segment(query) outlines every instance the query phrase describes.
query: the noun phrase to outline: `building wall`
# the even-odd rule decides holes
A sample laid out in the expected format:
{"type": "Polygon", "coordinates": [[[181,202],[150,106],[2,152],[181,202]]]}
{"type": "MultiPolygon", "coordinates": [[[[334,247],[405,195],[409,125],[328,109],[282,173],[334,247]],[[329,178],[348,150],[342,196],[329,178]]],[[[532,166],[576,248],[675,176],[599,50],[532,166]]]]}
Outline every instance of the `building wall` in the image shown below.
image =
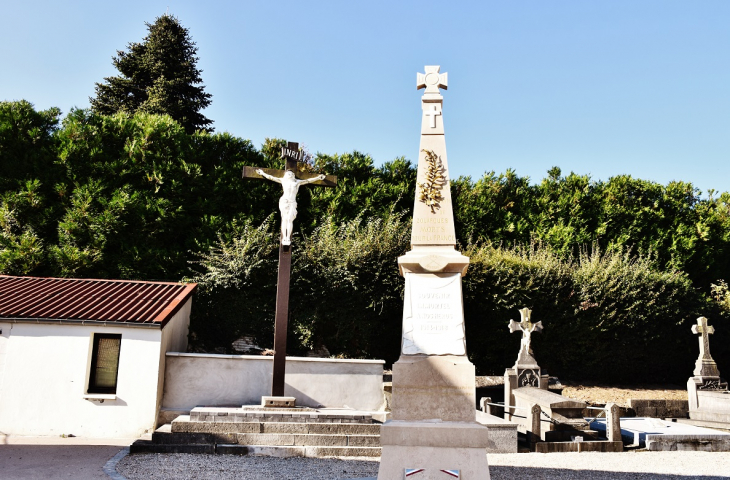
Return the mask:
{"type": "MultiPolygon", "coordinates": [[[[168,353],[162,408],[169,411],[185,412],[198,405],[259,405],[262,397],[270,395],[273,357],[266,356],[193,354],[168,353]]],[[[383,386],[383,360],[357,360],[287,357],[285,395],[296,397],[297,405],[305,406],[346,407],[368,411],[377,411],[384,407],[383,386]]]]}
{"type": "MultiPolygon", "coordinates": [[[[161,407],[164,388],[164,373],[166,369],[167,352],[186,352],[188,343],[188,335],[192,298],[190,298],[170,320],[162,331],[162,337],[161,348],[159,353],[158,366],[159,378],[157,384],[155,411],[159,413],[161,407]]],[[[156,418],[155,423],[158,423],[156,418]]]]}
{"type": "Polygon", "coordinates": [[[5,344],[4,370],[0,377],[0,432],[10,435],[54,435],[70,434],[81,436],[114,438],[136,437],[154,426],[156,415],[156,397],[158,390],[158,368],[160,354],[161,332],[159,328],[115,327],[22,323],[13,324],[6,338],[6,324],[1,327],[3,331],[0,348],[5,344]],[[90,366],[92,334],[94,333],[122,334],[116,398],[106,400],[102,403],[85,398],[90,366]]]}
{"type": "MultiPolygon", "coordinates": [[[[5,365],[6,355],[8,341],[10,334],[11,328],[11,324],[5,323],[0,322],[0,402],[2,398],[3,388],[4,369],[5,365]]],[[[2,434],[2,430],[0,427],[0,434],[2,434]]]]}

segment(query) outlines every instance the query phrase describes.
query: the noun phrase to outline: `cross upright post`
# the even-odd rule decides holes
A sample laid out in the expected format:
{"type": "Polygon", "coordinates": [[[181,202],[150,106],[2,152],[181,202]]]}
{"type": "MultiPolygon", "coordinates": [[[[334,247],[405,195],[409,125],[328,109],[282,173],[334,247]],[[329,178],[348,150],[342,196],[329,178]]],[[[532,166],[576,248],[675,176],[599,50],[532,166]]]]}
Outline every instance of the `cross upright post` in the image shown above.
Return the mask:
{"type": "MultiPolygon", "coordinates": [[[[283,194],[279,201],[282,220],[277,287],[277,295],[275,317],[274,353],[271,397],[284,397],[285,383],[286,348],[289,308],[289,298],[292,254],[291,249],[291,237],[294,219],[297,213],[296,206],[296,196],[299,186],[309,184],[317,186],[334,187],[337,182],[337,176],[318,175],[299,171],[299,167],[302,156],[298,143],[288,142],[287,146],[282,148],[281,156],[286,160],[285,170],[279,170],[245,166],[243,170],[243,178],[247,179],[258,178],[263,178],[282,184],[283,194]]],[[[265,398],[264,406],[293,406],[293,399],[280,402],[273,398],[265,398]]]]}

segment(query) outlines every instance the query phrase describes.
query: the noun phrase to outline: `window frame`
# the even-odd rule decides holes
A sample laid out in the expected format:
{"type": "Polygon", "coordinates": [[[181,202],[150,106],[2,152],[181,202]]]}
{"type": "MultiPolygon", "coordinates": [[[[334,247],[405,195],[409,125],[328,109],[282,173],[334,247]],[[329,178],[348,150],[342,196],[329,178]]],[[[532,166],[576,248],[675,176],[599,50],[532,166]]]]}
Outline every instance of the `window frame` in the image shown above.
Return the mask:
{"type": "Polygon", "coordinates": [[[88,381],[87,394],[112,394],[116,395],[116,391],[118,386],[119,362],[121,355],[121,346],[122,334],[97,333],[93,333],[92,338],[92,351],[89,372],[88,381]],[[110,387],[98,386],[96,385],[95,376],[98,359],[98,353],[100,341],[103,339],[114,339],[118,340],[118,347],[117,354],[116,369],[114,381],[114,385],[110,387]]]}

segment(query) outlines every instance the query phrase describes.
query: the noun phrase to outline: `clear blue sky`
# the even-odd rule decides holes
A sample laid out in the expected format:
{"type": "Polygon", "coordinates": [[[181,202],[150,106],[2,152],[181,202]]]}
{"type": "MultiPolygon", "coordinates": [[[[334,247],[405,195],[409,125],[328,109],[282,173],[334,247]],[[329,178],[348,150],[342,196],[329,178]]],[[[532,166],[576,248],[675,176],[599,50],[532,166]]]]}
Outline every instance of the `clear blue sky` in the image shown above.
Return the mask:
{"type": "Polygon", "coordinates": [[[414,160],[418,149],[421,93],[415,89],[416,75],[426,65],[440,65],[449,75],[449,90],[444,93],[444,116],[451,174],[479,177],[486,171],[504,172],[508,167],[539,182],[551,166],[605,180],[620,173],[664,183],[674,180],[690,181],[702,190],[730,191],[730,0],[490,1],[260,1],[216,2],[153,0],[116,2],[60,1],[3,1],[0,19],[0,100],[28,99],[38,108],[60,107],[65,115],[71,107],[87,108],[96,82],[117,73],[110,62],[115,52],[146,36],[145,23],[170,10],[189,30],[197,46],[204,83],[214,102],[204,113],[215,122],[214,128],[251,140],[259,148],[266,136],[298,141],[314,152],[339,153],[357,150],[370,154],[378,165],[401,155],[414,160]]]}

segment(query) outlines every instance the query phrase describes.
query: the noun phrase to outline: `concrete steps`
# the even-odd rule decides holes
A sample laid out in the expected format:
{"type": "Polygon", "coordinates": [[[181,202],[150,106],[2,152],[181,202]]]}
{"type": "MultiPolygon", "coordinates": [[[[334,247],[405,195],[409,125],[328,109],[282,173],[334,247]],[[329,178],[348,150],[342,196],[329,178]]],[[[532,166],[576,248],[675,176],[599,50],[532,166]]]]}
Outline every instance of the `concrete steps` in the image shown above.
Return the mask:
{"type": "Polygon", "coordinates": [[[130,453],[188,453],[290,456],[323,457],[330,456],[380,456],[380,425],[367,413],[341,410],[287,409],[268,410],[249,408],[195,408],[190,415],[181,415],[170,424],[163,425],[153,433],[150,440],[139,440],[130,445],[130,453]]]}

